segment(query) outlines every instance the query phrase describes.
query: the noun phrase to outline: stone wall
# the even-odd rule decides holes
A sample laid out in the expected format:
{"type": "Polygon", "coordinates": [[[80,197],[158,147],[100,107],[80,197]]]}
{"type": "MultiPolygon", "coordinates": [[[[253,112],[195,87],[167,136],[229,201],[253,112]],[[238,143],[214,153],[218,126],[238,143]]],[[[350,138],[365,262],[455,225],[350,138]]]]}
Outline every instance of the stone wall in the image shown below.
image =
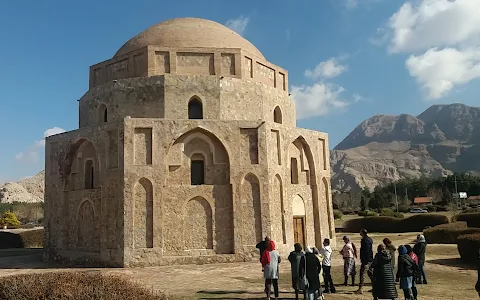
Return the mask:
{"type": "Polygon", "coordinates": [[[121,208],[123,204],[123,177],[121,169],[123,165],[123,141],[123,126],[119,123],[112,122],[101,126],[76,130],[46,138],[46,162],[45,217],[46,230],[45,253],[45,259],[60,259],[59,255],[81,260],[102,259],[110,265],[119,266],[123,265],[123,231],[123,212],[121,208]],[[93,181],[93,185],[88,184],[93,181]]]}
{"type": "Polygon", "coordinates": [[[129,78],[162,75],[167,74],[190,75],[214,75],[249,80],[265,84],[288,93],[288,72],[277,66],[244,50],[234,48],[230,49],[214,48],[210,49],[204,48],[165,48],[157,46],[147,46],[94,65],[90,67],[90,88],[95,87],[114,80],[129,78]]]}
{"type": "Polygon", "coordinates": [[[287,93],[264,84],[225,77],[221,79],[215,76],[181,75],[167,75],[159,76],[125,79],[107,83],[91,89],[79,100],[79,112],[80,128],[91,126],[104,123],[105,109],[106,111],[107,121],[119,121],[126,117],[145,118],[188,119],[188,103],[193,98],[199,99],[203,108],[203,119],[214,120],[260,120],[273,121],[275,108],[280,113],[282,124],[295,127],[295,106],[287,93]],[[250,109],[254,107],[259,109],[250,109]]]}

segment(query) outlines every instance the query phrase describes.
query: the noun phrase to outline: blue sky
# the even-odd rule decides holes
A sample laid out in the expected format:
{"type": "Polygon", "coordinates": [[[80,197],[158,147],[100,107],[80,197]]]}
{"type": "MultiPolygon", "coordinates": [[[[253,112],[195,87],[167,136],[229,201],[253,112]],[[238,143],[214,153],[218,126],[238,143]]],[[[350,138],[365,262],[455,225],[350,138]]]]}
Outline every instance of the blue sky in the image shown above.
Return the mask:
{"type": "Polygon", "coordinates": [[[375,114],[418,114],[432,104],[459,102],[476,106],[480,105],[480,0],[398,0],[244,1],[233,3],[217,0],[201,1],[196,0],[162,1],[87,0],[79,1],[17,1],[0,2],[0,98],[1,104],[0,132],[3,144],[0,148],[0,182],[30,176],[43,169],[43,135],[78,128],[78,99],[87,91],[89,66],[108,59],[130,38],[153,24],[175,17],[199,17],[209,19],[228,25],[256,45],[269,61],[288,70],[290,90],[297,102],[298,126],[328,132],[332,148],[362,121],[375,114]]]}

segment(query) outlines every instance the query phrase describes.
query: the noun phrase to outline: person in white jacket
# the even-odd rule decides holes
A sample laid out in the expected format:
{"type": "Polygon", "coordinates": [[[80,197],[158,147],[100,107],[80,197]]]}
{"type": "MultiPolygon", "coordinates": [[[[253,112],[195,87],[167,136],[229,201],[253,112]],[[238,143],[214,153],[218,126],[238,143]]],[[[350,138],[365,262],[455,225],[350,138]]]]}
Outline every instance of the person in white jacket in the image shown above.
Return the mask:
{"type": "Polygon", "coordinates": [[[322,261],[322,268],[325,288],[324,293],[335,293],[336,291],[331,274],[331,258],[333,250],[330,246],[330,239],[326,238],[323,242],[323,248],[319,251],[323,258],[322,261]]]}

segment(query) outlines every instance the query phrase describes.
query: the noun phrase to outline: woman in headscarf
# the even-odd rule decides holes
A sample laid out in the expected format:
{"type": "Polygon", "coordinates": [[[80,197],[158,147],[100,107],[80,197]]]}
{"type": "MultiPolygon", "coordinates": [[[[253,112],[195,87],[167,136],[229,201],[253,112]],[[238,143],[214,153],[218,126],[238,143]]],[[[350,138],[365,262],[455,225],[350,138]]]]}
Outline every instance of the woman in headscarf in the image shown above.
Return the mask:
{"type": "Polygon", "coordinates": [[[267,249],[263,252],[261,260],[262,266],[264,270],[265,286],[265,291],[268,300],[272,299],[271,298],[271,285],[273,284],[275,299],[278,299],[279,295],[278,283],[279,273],[279,265],[281,261],[280,255],[278,253],[275,249],[275,243],[272,241],[268,241],[267,249]]]}
{"type": "Polygon", "coordinates": [[[392,261],[391,261],[393,269],[395,269],[396,263],[396,253],[395,253],[397,249],[396,248],[393,244],[391,240],[388,238],[384,238],[383,241],[384,245],[385,245],[387,250],[390,252],[392,259],[392,261]]]}
{"type": "Polygon", "coordinates": [[[302,251],[302,246],[298,243],[297,242],[294,246],[294,251],[293,251],[289,254],[288,259],[290,261],[291,265],[292,287],[294,289],[295,293],[295,299],[298,300],[299,298],[298,296],[301,289],[302,291],[304,287],[302,285],[301,278],[299,274],[299,270],[300,264],[301,259],[304,255],[302,251]]]}
{"type": "Polygon", "coordinates": [[[417,292],[416,282],[419,276],[420,276],[418,263],[418,259],[417,255],[413,252],[413,248],[409,245],[405,245],[405,247],[407,251],[408,254],[415,264],[414,269],[414,276],[412,284],[412,288],[413,298],[416,299],[417,299],[418,291],[417,292]]]}
{"type": "Polygon", "coordinates": [[[343,240],[345,244],[340,253],[343,257],[344,261],[344,285],[347,286],[348,284],[348,277],[351,276],[352,278],[352,286],[356,286],[355,285],[356,265],[355,264],[357,256],[357,251],[356,247],[351,241],[349,236],[345,236],[344,235],[343,240]]]}
{"type": "Polygon", "coordinates": [[[370,266],[369,271],[372,275],[372,285],[373,287],[372,292],[375,300],[380,299],[396,299],[398,296],[395,284],[394,272],[391,263],[391,259],[390,252],[386,248],[384,244],[380,244],[377,249],[377,253],[371,265],[370,266]]]}
{"type": "MultiPolygon", "coordinates": [[[[308,286],[305,292],[306,299],[311,300],[319,300],[318,290],[321,288],[320,284],[319,275],[321,270],[321,266],[320,262],[312,250],[308,245],[305,249],[306,255],[301,258],[300,267],[300,276],[306,276],[308,282],[308,286]]],[[[321,300],[324,297],[321,295],[321,300]]]]}
{"type": "Polygon", "coordinates": [[[399,252],[398,263],[398,267],[396,276],[400,283],[400,287],[404,292],[405,300],[416,300],[416,295],[414,298],[412,290],[414,282],[414,269],[416,265],[415,263],[409,255],[405,246],[401,246],[398,248],[399,252]]]}
{"type": "Polygon", "coordinates": [[[424,267],[426,254],[426,250],[427,244],[424,235],[419,235],[417,236],[417,240],[415,245],[414,246],[413,250],[416,255],[417,255],[418,259],[418,264],[420,271],[420,277],[417,282],[419,284],[427,284],[427,281],[425,272],[424,267]]]}

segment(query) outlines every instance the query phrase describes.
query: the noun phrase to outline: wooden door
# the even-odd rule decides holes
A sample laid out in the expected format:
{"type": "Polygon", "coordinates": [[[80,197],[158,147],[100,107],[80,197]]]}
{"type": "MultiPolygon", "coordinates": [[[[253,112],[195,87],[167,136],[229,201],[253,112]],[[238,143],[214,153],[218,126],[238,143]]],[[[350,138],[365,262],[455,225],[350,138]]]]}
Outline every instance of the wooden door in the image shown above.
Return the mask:
{"type": "Polygon", "coordinates": [[[298,243],[303,246],[301,247],[303,248],[305,247],[304,228],[304,217],[294,217],[293,219],[294,239],[294,243],[298,243]]]}

